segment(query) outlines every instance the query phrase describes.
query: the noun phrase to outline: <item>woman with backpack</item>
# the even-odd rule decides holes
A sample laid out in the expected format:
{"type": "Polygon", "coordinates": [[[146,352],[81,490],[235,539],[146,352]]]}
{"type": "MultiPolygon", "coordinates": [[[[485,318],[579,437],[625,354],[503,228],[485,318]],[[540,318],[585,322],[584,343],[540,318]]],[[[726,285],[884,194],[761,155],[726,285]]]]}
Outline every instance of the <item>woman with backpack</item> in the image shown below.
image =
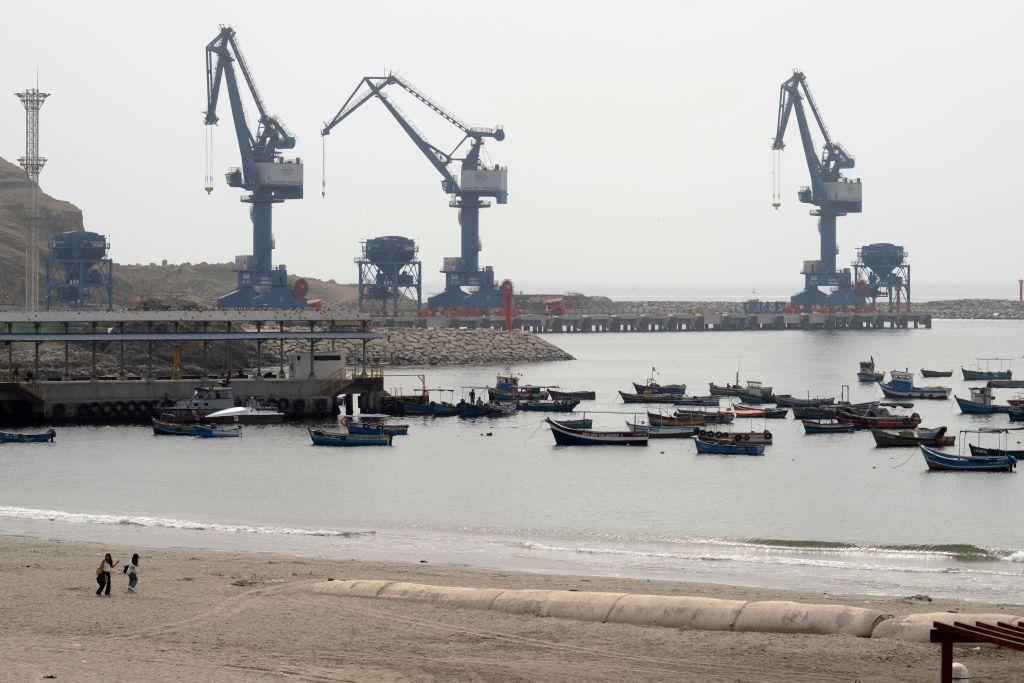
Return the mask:
{"type": "Polygon", "coordinates": [[[105,588],[105,595],[109,596],[111,587],[111,573],[119,562],[113,561],[110,553],[106,553],[103,559],[97,568],[97,583],[100,585],[96,592],[98,597],[105,588]]]}

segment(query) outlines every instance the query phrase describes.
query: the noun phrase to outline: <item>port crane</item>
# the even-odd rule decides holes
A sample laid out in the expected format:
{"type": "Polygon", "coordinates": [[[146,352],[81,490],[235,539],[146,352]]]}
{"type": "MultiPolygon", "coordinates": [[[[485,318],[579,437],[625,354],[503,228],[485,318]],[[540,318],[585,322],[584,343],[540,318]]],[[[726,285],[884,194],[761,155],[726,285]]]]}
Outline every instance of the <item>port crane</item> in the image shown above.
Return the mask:
{"type": "MultiPolygon", "coordinates": [[[[793,304],[808,307],[816,305],[861,305],[865,299],[854,291],[849,269],[837,270],[836,261],[838,250],[836,235],[836,217],[861,212],[862,186],[859,178],[854,180],[847,179],[841,171],[854,168],[855,160],[842,145],[832,139],[812,95],[803,72],[795,70],[792,76],[781,84],[780,92],[777,127],[772,149],[779,153],[785,148],[784,137],[791,114],[795,112],[810,178],[810,186],[799,188],[798,201],[816,206],[810,213],[818,218],[820,241],[819,259],[804,261],[805,290],[791,298],[793,304]],[[804,102],[824,140],[822,154],[818,156],[804,102]],[[817,287],[831,287],[835,290],[830,293],[821,292],[817,287]]],[[[777,209],[780,204],[777,189],[772,203],[777,209]]]]}
{"type": "MultiPolygon", "coordinates": [[[[227,185],[247,190],[240,201],[251,204],[253,254],[236,257],[234,269],[237,273],[237,290],[218,298],[218,308],[298,308],[306,306],[305,293],[289,290],[287,269],[284,265],[272,266],[272,252],[274,245],[272,230],[272,206],[288,199],[301,199],[303,195],[303,168],[301,159],[283,159],[279,150],[295,148],[295,138],[275,116],[269,114],[239,47],[236,33],[231,26],[221,26],[219,34],[206,47],[207,105],[204,124],[210,127],[218,123],[217,108],[222,81],[226,87],[241,158],[241,168],[230,168],[226,174],[227,185]],[[245,115],[236,66],[255,105],[258,116],[255,132],[251,130],[245,115]]],[[[207,192],[212,191],[212,181],[208,175],[206,183],[207,192]]]]}
{"type": "Polygon", "coordinates": [[[502,141],[506,134],[500,125],[493,128],[471,127],[394,72],[381,76],[367,76],[362,79],[333,118],[323,126],[321,134],[326,137],[339,124],[369,100],[377,98],[442,177],[441,188],[450,198],[449,206],[457,208],[461,235],[461,257],[445,257],[442,270],[445,275],[445,291],[428,299],[427,307],[433,309],[466,308],[500,308],[503,304],[502,294],[495,285],[494,271],[490,266],[480,267],[479,211],[491,205],[485,198],[494,198],[499,205],[507,203],[507,167],[485,165],[480,158],[485,138],[502,141]],[[464,136],[451,151],[445,151],[427,141],[423,134],[383,90],[391,86],[396,86],[411,95],[461,132],[464,136]],[[468,140],[469,145],[463,157],[456,156],[468,140]],[[460,162],[459,178],[452,169],[454,162],[460,162]],[[461,287],[475,287],[476,291],[467,294],[461,287]]]}

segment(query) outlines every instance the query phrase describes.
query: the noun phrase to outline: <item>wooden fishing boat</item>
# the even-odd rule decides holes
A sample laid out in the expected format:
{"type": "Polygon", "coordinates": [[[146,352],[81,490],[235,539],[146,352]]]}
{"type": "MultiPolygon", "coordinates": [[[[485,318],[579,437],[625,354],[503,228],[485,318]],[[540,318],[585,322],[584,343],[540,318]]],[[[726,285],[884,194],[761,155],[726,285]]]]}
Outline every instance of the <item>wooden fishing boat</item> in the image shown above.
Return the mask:
{"type": "Polygon", "coordinates": [[[1011,455],[1000,456],[971,456],[948,453],[944,453],[931,447],[922,445],[920,449],[929,470],[948,471],[977,471],[1012,472],[1016,466],[1017,460],[1011,455]]]}
{"type": "Polygon", "coordinates": [[[923,445],[935,447],[955,446],[955,437],[946,435],[946,427],[941,427],[934,430],[894,430],[870,429],[877,447],[911,447],[923,445]]]}
{"type": "Polygon", "coordinates": [[[876,372],[874,359],[872,356],[869,361],[861,361],[859,364],[859,369],[857,376],[859,381],[868,383],[881,381],[884,377],[884,372],[876,372]]]}
{"type": "Polygon", "coordinates": [[[648,424],[642,424],[632,423],[627,421],[626,424],[629,430],[634,433],[643,432],[648,433],[650,438],[654,439],[677,438],[689,438],[693,436],[696,428],[692,426],[656,426],[648,424]]]}
{"type": "Polygon", "coordinates": [[[483,403],[472,403],[465,401],[460,401],[456,406],[457,413],[461,417],[473,418],[474,417],[482,417],[486,416],[486,409],[483,403]]]}
{"type": "Polygon", "coordinates": [[[695,437],[693,439],[699,454],[734,455],[764,455],[766,445],[760,444],[707,441],[700,437],[695,437]]]}
{"type": "Polygon", "coordinates": [[[581,429],[588,430],[592,428],[593,424],[593,420],[589,418],[578,418],[580,419],[557,420],[556,422],[562,426],[571,429],[581,429]]]}
{"type": "Polygon", "coordinates": [[[920,370],[922,377],[929,378],[945,378],[952,377],[954,371],[942,371],[934,370],[922,369],[920,370]]]}
{"type": "Polygon", "coordinates": [[[775,405],[781,408],[802,407],[821,407],[827,405],[831,405],[835,403],[835,397],[823,398],[824,397],[813,398],[798,398],[791,395],[781,394],[783,395],[775,395],[775,405]]]}
{"type": "Polygon", "coordinates": [[[581,429],[569,428],[554,420],[546,419],[557,445],[615,445],[646,446],[650,437],[648,432],[616,431],[597,431],[590,429],[581,429]]]}
{"type": "Polygon", "coordinates": [[[686,384],[661,384],[650,380],[643,384],[635,382],[632,383],[637,394],[642,394],[648,393],[657,394],[685,395],[686,390],[686,384]]]}
{"type": "Polygon", "coordinates": [[[717,431],[710,429],[697,428],[694,435],[706,441],[711,442],[747,443],[768,445],[772,445],[773,441],[773,435],[769,430],[757,431],[717,431]]]}
{"type": "Polygon", "coordinates": [[[716,407],[720,405],[720,398],[717,396],[684,396],[675,396],[672,402],[673,405],[682,406],[707,407],[716,407]]]}
{"type": "Polygon", "coordinates": [[[368,435],[373,435],[382,434],[394,436],[408,434],[409,425],[405,424],[387,423],[372,423],[350,422],[345,425],[349,434],[368,435]]]}
{"type": "Polygon", "coordinates": [[[730,412],[738,417],[744,417],[768,419],[784,419],[788,417],[789,407],[768,407],[768,408],[749,406],[745,404],[735,404],[731,409],[724,412],[730,412]]]}
{"type": "Polygon", "coordinates": [[[648,412],[647,415],[649,424],[656,426],[676,427],[689,426],[693,427],[706,425],[703,415],[698,415],[682,417],[670,416],[663,415],[658,413],[648,412]]]}
{"type": "Polygon", "coordinates": [[[548,390],[549,396],[554,400],[574,400],[579,401],[596,399],[596,391],[563,391],[552,388],[548,390]]]}
{"type": "Polygon", "coordinates": [[[854,425],[849,423],[829,422],[805,419],[801,421],[806,435],[845,433],[853,433],[858,428],[854,425]]]}
{"type": "Polygon", "coordinates": [[[580,402],[575,400],[559,401],[540,401],[528,400],[530,401],[520,401],[517,405],[519,410],[523,411],[538,412],[572,412],[580,402]]]}
{"type": "Polygon", "coordinates": [[[643,403],[665,403],[670,404],[674,402],[674,396],[671,394],[640,393],[635,394],[622,391],[618,391],[624,403],[642,404],[643,403]]]}
{"type": "Polygon", "coordinates": [[[5,432],[0,431],[0,443],[46,443],[54,441],[56,434],[55,430],[51,429],[42,433],[31,433],[27,434],[23,433],[5,432]]]}
{"type": "Polygon", "coordinates": [[[943,400],[948,398],[951,392],[951,388],[938,386],[918,387],[913,383],[914,373],[903,371],[891,370],[889,383],[880,382],[879,387],[887,398],[906,398],[943,400]]]}
{"type": "Polygon", "coordinates": [[[985,386],[981,387],[969,387],[971,399],[965,399],[958,396],[954,397],[962,413],[967,414],[986,414],[1009,413],[1011,405],[1001,405],[994,403],[994,395],[993,391],[990,387],[985,386]]]}
{"type": "Polygon", "coordinates": [[[735,418],[734,414],[730,412],[721,410],[713,411],[691,410],[676,410],[673,415],[678,418],[701,419],[703,424],[729,424],[733,422],[735,418]]]}
{"type": "Polygon", "coordinates": [[[903,415],[865,415],[841,409],[837,409],[836,414],[837,419],[841,422],[856,425],[863,428],[892,429],[912,429],[917,427],[922,420],[916,412],[909,416],[903,415]]]}
{"type": "Polygon", "coordinates": [[[200,425],[197,423],[177,423],[156,418],[152,418],[152,428],[155,435],[172,435],[199,436],[199,429],[200,425]]]}
{"type": "Polygon", "coordinates": [[[353,447],[358,446],[388,446],[392,444],[393,434],[356,434],[315,429],[308,429],[313,445],[322,446],[353,447]]]}

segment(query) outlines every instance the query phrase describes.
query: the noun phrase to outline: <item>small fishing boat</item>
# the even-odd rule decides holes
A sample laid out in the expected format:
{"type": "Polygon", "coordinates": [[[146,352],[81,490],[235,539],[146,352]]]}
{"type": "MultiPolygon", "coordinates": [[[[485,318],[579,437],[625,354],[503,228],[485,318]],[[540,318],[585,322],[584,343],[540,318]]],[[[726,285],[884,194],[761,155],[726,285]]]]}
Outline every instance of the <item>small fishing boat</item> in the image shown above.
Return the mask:
{"type": "Polygon", "coordinates": [[[884,377],[884,372],[879,372],[875,370],[875,363],[872,355],[869,361],[861,361],[859,364],[859,369],[857,376],[859,381],[868,383],[875,382],[880,382],[884,377]]]}
{"type": "Polygon", "coordinates": [[[558,424],[569,429],[582,429],[587,430],[592,429],[593,424],[593,420],[589,418],[578,418],[580,419],[557,420],[557,424],[558,424]]]}
{"type": "Polygon", "coordinates": [[[893,430],[871,429],[877,447],[911,447],[923,445],[935,447],[955,446],[955,437],[946,435],[946,427],[941,427],[933,430],[918,429],[914,430],[893,430]]]}
{"type": "Polygon", "coordinates": [[[685,419],[698,419],[702,420],[702,424],[729,424],[733,422],[735,418],[734,414],[728,411],[719,410],[715,411],[689,410],[677,410],[673,413],[675,417],[685,419]]]}
{"type": "Polygon", "coordinates": [[[635,394],[622,391],[618,392],[624,403],[632,403],[636,404],[643,403],[665,403],[669,404],[673,403],[675,397],[671,394],[656,394],[648,392],[635,394]]]}
{"type": "Polygon", "coordinates": [[[997,358],[978,358],[974,368],[967,368],[961,367],[964,381],[1007,380],[1012,380],[1012,370],[1007,367],[1004,368],[1004,363],[1009,364],[1009,359],[997,358]],[[993,370],[989,367],[993,361],[998,361],[1000,366],[998,370],[993,370]]]}
{"type": "Polygon", "coordinates": [[[920,448],[929,470],[946,471],[979,471],[1012,472],[1016,466],[1017,460],[1011,455],[1000,456],[973,456],[945,453],[923,444],[920,448]]]}
{"type": "Polygon", "coordinates": [[[918,387],[914,385],[914,376],[912,372],[891,370],[889,383],[879,381],[879,387],[887,398],[899,398],[930,399],[941,400],[948,399],[952,388],[938,386],[918,387]]]}
{"type": "Polygon", "coordinates": [[[683,395],[686,391],[686,384],[661,384],[650,380],[644,384],[633,382],[633,387],[638,394],[650,393],[655,394],[660,394],[683,395]]]}
{"type": "Polygon", "coordinates": [[[456,404],[456,409],[459,416],[468,418],[477,417],[482,417],[486,416],[486,409],[483,402],[471,403],[463,400],[456,404]]]}
{"type": "Polygon", "coordinates": [[[700,437],[695,437],[693,439],[699,454],[736,455],[764,455],[765,449],[765,445],[761,444],[707,441],[700,437]]]}
{"type": "Polygon", "coordinates": [[[744,417],[768,419],[784,419],[788,417],[789,407],[770,407],[766,408],[762,407],[749,406],[745,404],[735,404],[731,409],[724,412],[730,412],[738,417],[744,417]]]}
{"type": "Polygon", "coordinates": [[[546,419],[557,445],[615,445],[646,446],[650,437],[649,432],[617,431],[597,431],[590,429],[579,429],[566,427],[554,420],[546,419]]]}
{"type": "Polygon", "coordinates": [[[775,405],[781,408],[800,407],[820,407],[835,404],[835,397],[824,398],[822,397],[804,399],[785,394],[775,395],[775,405]]]}
{"type": "Polygon", "coordinates": [[[856,431],[857,427],[850,423],[845,423],[803,419],[801,421],[806,435],[845,433],[852,433],[856,431]]]}
{"type": "Polygon", "coordinates": [[[945,371],[932,370],[924,369],[920,370],[922,377],[927,378],[945,378],[952,377],[953,373],[953,370],[945,371]]]}
{"type": "Polygon", "coordinates": [[[200,425],[197,423],[177,423],[152,417],[152,428],[155,435],[172,435],[199,436],[199,429],[200,425]]]}
{"type": "Polygon", "coordinates": [[[736,431],[716,431],[709,429],[697,428],[694,435],[708,442],[738,442],[768,445],[772,445],[773,441],[773,435],[769,430],[740,432],[736,431]]]}
{"type": "Polygon", "coordinates": [[[655,439],[674,438],[689,438],[693,436],[696,428],[692,426],[656,426],[648,424],[642,424],[632,423],[627,421],[626,424],[630,431],[634,433],[645,432],[649,434],[649,438],[655,439]]]}
{"type": "Polygon", "coordinates": [[[717,396],[683,396],[675,396],[672,401],[673,405],[682,406],[709,407],[716,407],[720,405],[720,398],[717,396]]]}
{"type": "Polygon", "coordinates": [[[579,401],[596,399],[596,391],[563,391],[552,388],[547,391],[553,400],[574,400],[579,401]]]}
{"type": "Polygon", "coordinates": [[[703,414],[683,417],[668,416],[657,413],[649,412],[647,414],[649,424],[656,426],[664,426],[668,427],[687,426],[693,427],[706,425],[703,414]]]}
{"type": "Polygon", "coordinates": [[[1011,405],[999,405],[994,402],[994,394],[992,389],[987,386],[969,388],[971,399],[965,399],[958,396],[954,397],[962,413],[967,414],[986,414],[1009,413],[1011,405]]]}
{"type": "Polygon", "coordinates": [[[0,431],[0,443],[46,443],[54,441],[56,434],[55,430],[51,429],[42,433],[33,433],[27,434],[23,433],[5,432],[0,431]]]}
{"type": "Polygon", "coordinates": [[[343,447],[366,446],[388,446],[392,444],[393,434],[356,434],[315,429],[308,429],[313,445],[322,446],[336,446],[343,447]]]}
{"type": "Polygon", "coordinates": [[[550,400],[546,401],[538,400],[530,400],[528,401],[519,401],[517,405],[519,410],[523,411],[542,412],[572,412],[580,402],[575,400],[557,401],[550,400]]]}

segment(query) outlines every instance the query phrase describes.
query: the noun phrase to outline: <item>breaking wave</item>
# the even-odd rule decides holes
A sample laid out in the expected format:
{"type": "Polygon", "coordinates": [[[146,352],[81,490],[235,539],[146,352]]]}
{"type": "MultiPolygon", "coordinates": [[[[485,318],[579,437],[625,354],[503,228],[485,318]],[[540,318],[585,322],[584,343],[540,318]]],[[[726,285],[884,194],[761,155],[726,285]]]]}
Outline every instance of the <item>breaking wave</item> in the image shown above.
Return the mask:
{"type": "Polygon", "coordinates": [[[375,531],[346,531],[301,529],[275,526],[254,526],[199,522],[179,519],[129,515],[114,515],[87,513],[79,513],[8,506],[0,506],[0,518],[58,522],[64,523],[131,526],[231,533],[325,537],[349,537],[373,535],[375,531]]]}

